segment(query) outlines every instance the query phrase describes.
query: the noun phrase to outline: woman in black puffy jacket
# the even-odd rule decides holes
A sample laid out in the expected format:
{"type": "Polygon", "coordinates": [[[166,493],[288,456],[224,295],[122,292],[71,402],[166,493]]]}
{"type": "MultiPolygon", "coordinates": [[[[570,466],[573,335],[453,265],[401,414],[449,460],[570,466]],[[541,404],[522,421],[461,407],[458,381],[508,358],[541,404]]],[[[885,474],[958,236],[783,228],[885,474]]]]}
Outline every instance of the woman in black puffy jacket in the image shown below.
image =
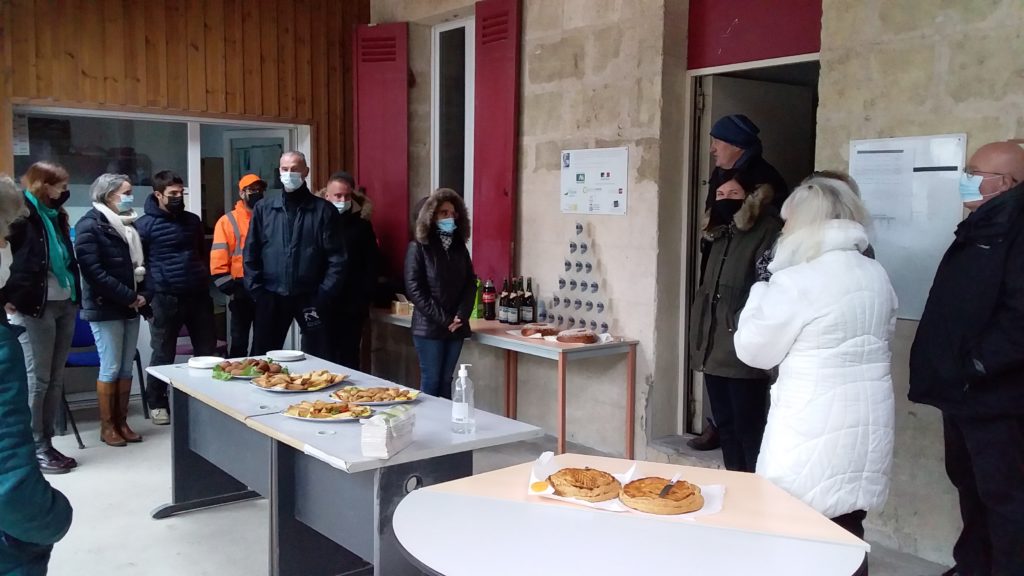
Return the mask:
{"type": "Polygon", "coordinates": [[[419,360],[421,375],[420,389],[425,393],[451,399],[451,379],[465,339],[470,336],[469,317],[474,303],[476,279],[467,245],[470,235],[470,222],[463,200],[453,189],[440,188],[423,203],[415,225],[415,240],[410,243],[405,260],[405,285],[407,297],[413,304],[412,333],[419,360]]]}
{"type": "Polygon", "coordinates": [[[90,191],[93,207],[77,222],[75,248],[83,282],[82,319],[89,321],[101,362],[97,383],[101,427],[100,436],[103,442],[112,446],[123,446],[128,442],[139,442],[142,438],[127,425],[127,412],[132,380],[132,363],[135,355],[140,323],[140,311],[147,303],[143,293],[145,271],[142,244],[134,223],[138,216],[132,205],[134,200],[130,181],[126,175],[103,174],[94,181],[90,191]]]}

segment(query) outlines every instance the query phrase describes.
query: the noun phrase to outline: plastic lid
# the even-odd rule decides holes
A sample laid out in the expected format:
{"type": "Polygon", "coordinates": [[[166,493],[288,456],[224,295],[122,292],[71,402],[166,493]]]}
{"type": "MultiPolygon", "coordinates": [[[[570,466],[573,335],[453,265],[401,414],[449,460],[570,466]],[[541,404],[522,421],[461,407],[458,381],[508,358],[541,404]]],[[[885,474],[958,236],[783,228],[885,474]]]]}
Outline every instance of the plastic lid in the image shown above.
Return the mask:
{"type": "Polygon", "coordinates": [[[473,365],[469,364],[461,364],[458,373],[458,377],[462,378],[467,377],[468,377],[468,372],[467,367],[471,367],[473,365]]]}

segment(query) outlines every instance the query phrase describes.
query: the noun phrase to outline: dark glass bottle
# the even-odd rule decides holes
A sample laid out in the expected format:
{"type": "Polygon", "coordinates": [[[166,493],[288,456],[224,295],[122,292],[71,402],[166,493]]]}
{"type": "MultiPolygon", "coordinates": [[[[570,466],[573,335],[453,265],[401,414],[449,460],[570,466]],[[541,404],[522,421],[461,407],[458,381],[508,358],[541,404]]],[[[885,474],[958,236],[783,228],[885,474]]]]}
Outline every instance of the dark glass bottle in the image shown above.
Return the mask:
{"type": "Polygon", "coordinates": [[[496,309],[496,290],[492,281],[489,279],[485,282],[482,293],[483,311],[483,316],[485,320],[495,320],[497,316],[496,309]]]}
{"type": "Polygon", "coordinates": [[[533,293],[532,282],[532,278],[528,278],[520,309],[520,320],[524,323],[531,323],[535,321],[536,317],[536,300],[533,293]]]}

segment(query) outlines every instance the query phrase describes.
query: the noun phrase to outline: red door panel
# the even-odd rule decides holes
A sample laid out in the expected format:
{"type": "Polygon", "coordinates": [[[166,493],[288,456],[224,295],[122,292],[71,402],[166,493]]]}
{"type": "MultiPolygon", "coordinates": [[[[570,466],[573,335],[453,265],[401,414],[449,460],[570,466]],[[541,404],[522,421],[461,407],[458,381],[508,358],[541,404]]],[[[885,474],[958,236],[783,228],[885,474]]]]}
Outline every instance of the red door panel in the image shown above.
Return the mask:
{"type": "Polygon", "coordinates": [[[366,186],[368,196],[379,208],[374,214],[374,227],[381,245],[385,274],[393,278],[401,278],[404,255],[409,238],[408,91],[408,28],[406,23],[392,23],[372,26],[359,26],[356,34],[355,95],[354,107],[356,150],[356,177],[360,186],[366,186]]]}
{"type": "Polygon", "coordinates": [[[691,0],[689,8],[687,47],[688,69],[692,70],[717,66],[813,53],[820,51],[822,0],[691,0]]]}
{"type": "Polygon", "coordinates": [[[472,241],[474,266],[479,278],[498,280],[512,272],[517,214],[516,209],[519,83],[521,34],[520,0],[484,0],[476,3],[475,48],[475,119],[474,152],[473,221],[472,241]]]}

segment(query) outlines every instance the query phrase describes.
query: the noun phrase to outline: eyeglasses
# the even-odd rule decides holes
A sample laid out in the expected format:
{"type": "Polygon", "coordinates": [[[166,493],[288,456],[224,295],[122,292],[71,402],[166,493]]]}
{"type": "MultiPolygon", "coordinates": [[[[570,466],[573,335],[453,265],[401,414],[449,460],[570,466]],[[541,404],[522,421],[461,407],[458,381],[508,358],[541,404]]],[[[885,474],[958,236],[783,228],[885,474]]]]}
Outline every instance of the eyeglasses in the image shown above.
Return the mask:
{"type": "Polygon", "coordinates": [[[970,177],[976,176],[981,176],[985,179],[997,177],[1001,177],[1006,176],[1005,174],[978,170],[973,170],[968,168],[963,171],[966,175],[970,177]]]}

